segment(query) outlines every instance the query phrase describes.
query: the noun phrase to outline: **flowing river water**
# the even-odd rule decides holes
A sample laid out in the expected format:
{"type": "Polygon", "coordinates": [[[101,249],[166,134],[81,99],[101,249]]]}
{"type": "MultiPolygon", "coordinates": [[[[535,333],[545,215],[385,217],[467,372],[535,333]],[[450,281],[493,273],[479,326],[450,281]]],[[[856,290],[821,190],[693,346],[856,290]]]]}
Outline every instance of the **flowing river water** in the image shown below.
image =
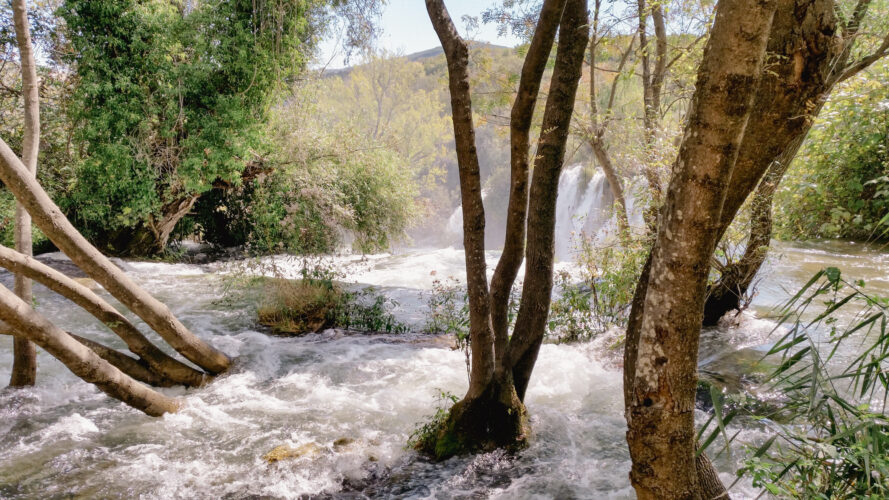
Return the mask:
{"type": "MultiPolygon", "coordinates": [[[[526,398],[534,432],[530,447],[515,456],[493,453],[430,464],[404,446],[415,425],[435,410],[441,390],[461,395],[468,386],[463,354],[435,337],[420,334],[370,335],[329,331],[297,338],[272,337],[254,322],[255,313],[246,297],[224,293],[231,264],[196,265],[130,262],[121,264],[129,274],[161,300],[194,332],[237,359],[234,370],[203,389],[164,389],[186,402],[181,412],[152,419],[110,398],[75,377],[50,356],[40,353],[38,385],[33,389],[0,392],[0,498],[632,498],[622,412],[621,372],[614,353],[601,343],[544,345],[526,398]],[[269,464],[261,457],[279,445],[305,448],[303,457],[269,464]]],[[[889,254],[871,246],[836,242],[791,245],[778,243],[762,275],[754,306],[734,326],[704,331],[701,352],[701,372],[742,384],[750,366],[769,344],[773,323],[761,317],[825,265],[839,266],[849,277],[866,279],[870,290],[889,294],[889,254]]],[[[351,262],[349,280],[375,286],[398,301],[396,315],[413,324],[422,324],[424,297],[436,277],[461,274],[462,250],[441,249],[340,259],[351,262]]],[[[63,328],[119,347],[121,342],[81,310],[36,285],[36,308],[63,328]]],[[[762,428],[741,426],[730,455],[724,453],[714,461],[728,483],[743,457],[742,445],[764,439],[762,428]]],[[[0,338],[0,380],[7,381],[12,360],[10,338],[0,338]]],[[[759,493],[743,481],[731,491],[736,498],[750,498],[759,493]]],[[[278,272],[297,274],[298,262],[278,258],[278,272]]],[[[42,257],[64,267],[60,253],[42,257]]],[[[0,281],[11,286],[8,273],[0,281]]]]}

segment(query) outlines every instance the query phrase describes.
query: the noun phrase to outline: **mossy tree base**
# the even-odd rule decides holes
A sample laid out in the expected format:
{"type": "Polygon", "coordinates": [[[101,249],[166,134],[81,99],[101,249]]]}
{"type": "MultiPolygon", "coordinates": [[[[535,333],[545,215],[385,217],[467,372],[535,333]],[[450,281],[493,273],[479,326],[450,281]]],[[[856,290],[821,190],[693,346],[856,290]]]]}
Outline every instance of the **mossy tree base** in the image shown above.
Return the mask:
{"type": "Polygon", "coordinates": [[[492,451],[499,448],[513,451],[526,447],[530,430],[526,408],[519,399],[512,384],[498,383],[491,383],[482,395],[472,397],[468,396],[454,405],[439,426],[417,441],[415,446],[417,450],[437,460],[444,460],[453,456],[466,454],[492,451]]]}

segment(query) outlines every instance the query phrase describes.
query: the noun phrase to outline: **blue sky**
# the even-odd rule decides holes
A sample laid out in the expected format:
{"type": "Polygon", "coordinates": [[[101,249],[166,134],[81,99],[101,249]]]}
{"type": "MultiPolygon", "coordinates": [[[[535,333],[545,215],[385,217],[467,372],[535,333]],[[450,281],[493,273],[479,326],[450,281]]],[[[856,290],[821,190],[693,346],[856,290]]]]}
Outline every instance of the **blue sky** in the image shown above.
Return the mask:
{"type": "MultiPolygon", "coordinates": [[[[439,46],[440,44],[428,18],[424,0],[388,0],[381,20],[382,34],[378,42],[379,47],[388,51],[408,54],[439,46]]],[[[474,0],[444,0],[446,5],[461,35],[467,35],[462,18],[465,15],[480,17],[481,13],[491,3],[474,0]]],[[[512,47],[520,42],[517,38],[510,36],[501,37],[497,35],[497,28],[493,25],[480,24],[479,30],[471,34],[473,39],[512,47]]],[[[344,60],[337,49],[335,41],[329,40],[322,44],[322,51],[318,63],[323,66],[328,60],[332,60],[328,67],[332,69],[344,66],[344,60]]]]}

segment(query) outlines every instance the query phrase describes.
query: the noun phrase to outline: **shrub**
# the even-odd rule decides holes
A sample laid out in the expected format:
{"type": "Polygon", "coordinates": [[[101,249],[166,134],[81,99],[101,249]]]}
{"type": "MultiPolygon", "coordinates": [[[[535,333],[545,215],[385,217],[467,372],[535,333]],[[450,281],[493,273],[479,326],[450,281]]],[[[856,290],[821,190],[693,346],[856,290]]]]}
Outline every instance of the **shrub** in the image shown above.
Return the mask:
{"type": "Polygon", "coordinates": [[[358,291],[346,291],[336,279],[340,275],[328,268],[317,266],[311,268],[307,266],[302,269],[303,279],[293,280],[278,278],[267,278],[262,280],[262,297],[257,308],[258,322],[272,328],[275,333],[295,335],[314,332],[329,328],[339,328],[366,331],[393,333],[405,333],[409,328],[396,319],[390,310],[398,304],[369,287],[358,291]]]}
{"type": "Polygon", "coordinates": [[[588,239],[583,239],[577,259],[581,277],[579,282],[569,273],[564,271],[556,274],[556,282],[561,292],[557,299],[553,301],[547,329],[549,336],[563,342],[587,340],[613,327],[624,327],[628,319],[633,295],[648,253],[648,245],[646,240],[628,235],[619,243],[598,244],[588,239]]]}

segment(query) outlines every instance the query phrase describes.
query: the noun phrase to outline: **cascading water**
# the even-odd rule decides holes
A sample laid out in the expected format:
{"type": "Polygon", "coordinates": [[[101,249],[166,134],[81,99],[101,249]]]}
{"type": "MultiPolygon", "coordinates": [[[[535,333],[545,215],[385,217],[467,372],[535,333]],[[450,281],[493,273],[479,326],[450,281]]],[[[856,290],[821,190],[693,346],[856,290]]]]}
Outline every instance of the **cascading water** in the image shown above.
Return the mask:
{"type": "MultiPolygon", "coordinates": [[[[163,389],[165,393],[182,398],[186,406],[177,414],[150,418],[115,401],[70,374],[62,365],[41,351],[38,385],[32,389],[0,392],[0,498],[318,498],[632,498],[624,430],[620,369],[611,350],[597,344],[543,345],[527,398],[534,435],[529,448],[512,457],[497,452],[432,464],[404,447],[415,425],[433,412],[441,390],[461,396],[467,386],[463,353],[449,349],[438,338],[420,334],[390,335],[348,334],[334,330],[298,338],[271,337],[258,328],[246,297],[223,297],[225,274],[233,264],[190,265],[128,262],[125,270],[167,305],[193,331],[237,359],[233,372],[200,389],[163,389]],[[268,465],[261,457],[280,444],[304,449],[304,456],[268,465]]],[[[421,324],[424,300],[435,277],[462,275],[462,251],[453,248],[338,259],[352,271],[348,279],[377,286],[400,301],[395,313],[405,320],[421,324]]],[[[807,271],[826,264],[852,267],[848,276],[863,278],[889,292],[889,255],[841,243],[830,247],[777,247],[792,258],[772,261],[758,308],[778,302],[810,276],[807,271]]],[[[717,371],[725,378],[743,379],[738,358],[759,356],[774,323],[746,316],[739,328],[706,331],[702,339],[702,370],[717,371]]],[[[37,309],[65,329],[120,348],[121,342],[84,312],[40,286],[35,286],[37,309]]],[[[759,427],[742,427],[729,456],[716,457],[715,463],[728,483],[743,457],[742,445],[763,440],[759,427]]],[[[0,380],[7,380],[12,358],[11,339],[0,336],[0,380]]],[[[278,259],[277,272],[298,277],[300,259],[278,259]]],[[[752,498],[757,492],[744,483],[732,490],[733,498],[752,498]]],[[[0,283],[11,286],[11,275],[0,273],[0,283]]]]}
{"type": "MultiPolygon", "coordinates": [[[[600,242],[615,235],[618,229],[617,219],[613,207],[614,199],[604,173],[597,171],[590,179],[582,164],[563,169],[559,182],[556,216],[555,241],[556,249],[556,258],[560,260],[569,260],[583,238],[589,238],[600,242]]],[[[642,211],[637,208],[634,192],[640,181],[634,180],[625,192],[625,197],[630,225],[634,227],[642,227],[642,211]]],[[[462,240],[462,207],[458,206],[454,210],[448,220],[446,228],[451,244],[458,247],[462,240]]]]}

